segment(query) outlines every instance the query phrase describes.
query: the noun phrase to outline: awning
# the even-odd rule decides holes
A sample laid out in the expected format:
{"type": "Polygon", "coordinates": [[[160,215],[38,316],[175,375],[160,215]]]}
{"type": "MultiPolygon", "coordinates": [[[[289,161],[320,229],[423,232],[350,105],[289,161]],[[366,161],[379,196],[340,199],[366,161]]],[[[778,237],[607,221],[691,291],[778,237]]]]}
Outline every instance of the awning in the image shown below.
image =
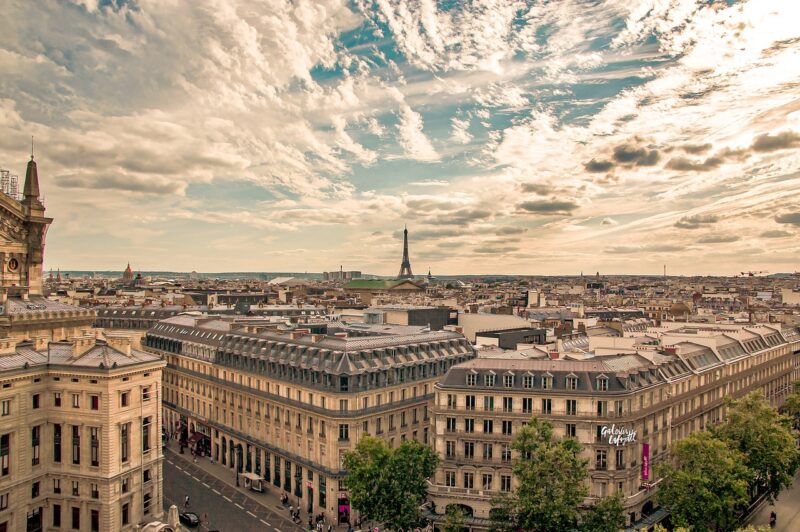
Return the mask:
{"type": "Polygon", "coordinates": [[[254,482],[258,482],[263,480],[261,476],[257,474],[250,472],[245,472],[241,474],[243,477],[248,479],[254,482]]]}
{"type": "Polygon", "coordinates": [[[195,443],[202,440],[206,437],[205,435],[199,432],[194,432],[190,438],[188,439],[189,443],[195,443]]]}

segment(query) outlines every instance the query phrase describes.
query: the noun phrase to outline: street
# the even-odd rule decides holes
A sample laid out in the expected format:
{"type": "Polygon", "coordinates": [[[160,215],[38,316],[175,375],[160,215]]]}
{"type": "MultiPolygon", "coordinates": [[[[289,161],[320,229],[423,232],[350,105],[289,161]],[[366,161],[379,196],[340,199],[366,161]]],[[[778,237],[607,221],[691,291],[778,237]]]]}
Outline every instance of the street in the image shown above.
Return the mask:
{"type": "Polygon", "coordinates": [[[800,471],[794,478],[793,486],[782,493],[774,506],[768,505],[764,505],[755,515],[751,522],[754,525],[768,525],[770,512],[775,511],[777,515],[777,525],[773,530],[776,532],[795,532],[800,530],[800,471]]]}
{"type": "MultiPolygon", "coordinates": [[[[306,527],[299,527],[291,522],[287,509],[283,508],[274,498],[255,493],[255,497],[264,497],[264,505],[257,503],[239,490],[225,483],[196,465],[176,456],[170,449],[165,452],[164,471],[164,502],[165,510],[175,503],[180,512],[187,511],[184,507],[184,497],[189,494],[190,502],[188,510],[202,517],[207,514],[209,523],[203,523],[198,531],[217,530],[222,532],[266,530],[280,532],[306,530],[306,527]],[[274,503],[274,508],[269,507],[269,503],[274,503]]],[[[301,514],[301,518],[307,519],[307,514],[301,514]]],[[[233,470],[231,476],[233,481],[233,470]]]]}

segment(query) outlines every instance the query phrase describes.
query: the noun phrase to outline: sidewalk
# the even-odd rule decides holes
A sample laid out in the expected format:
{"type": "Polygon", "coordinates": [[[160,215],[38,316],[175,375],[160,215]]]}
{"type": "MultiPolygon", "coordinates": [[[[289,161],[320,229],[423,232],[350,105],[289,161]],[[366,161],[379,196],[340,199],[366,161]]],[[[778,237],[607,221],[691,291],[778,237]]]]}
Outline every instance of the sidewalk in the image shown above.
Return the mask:
{"type": "MultiPolygon", "coordinates": [[[[184,454],[180,454],[173,444],[164,450],[165,457],[169,456],[175,461],[182,461],[187,464],[191,464],[211,475],[251,500],[267,509],[280,515],[288,515],[288,508],[281,503],[278,496],[268,489],[263,493],[254,492],[243,487],[244,480],[240,478],[240,486],[236,488],[234,469],[230,467],[213,462],[207,457],[198,457],[195,463],[189,449],[185,449],[184,454]]],[[[308,513],[301,509],[301,525],[296,525],[296,530],[308,530],[307,523],[308,513]]],[[[296,507],[298,502],[296,496],[290,495],[288,503],[296,507]]],[[[337,532],[347,532],[347,525],[332,527],[337,532]]],[[[354,528],[354,532],[362,532],[354,528]]],[[[326,524],[324,530],[328,530],[326,524]]]]}

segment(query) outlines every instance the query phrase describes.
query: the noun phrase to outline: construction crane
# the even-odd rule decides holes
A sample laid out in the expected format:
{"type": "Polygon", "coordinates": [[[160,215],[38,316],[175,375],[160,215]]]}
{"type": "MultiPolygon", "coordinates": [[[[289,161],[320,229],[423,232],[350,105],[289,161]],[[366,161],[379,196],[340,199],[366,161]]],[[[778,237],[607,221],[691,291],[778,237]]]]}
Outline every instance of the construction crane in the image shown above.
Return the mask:
{"type": "Polygon", "coordinates": [[[739,273],[742,274],[740,275],[749,277],[749,296],[745,300],[747,307],[749,322],[753,323],[753,310],[752,303],[750,299],[754,297],[754,293],[753,278],[758,275],[770,273],[767,271],[744,271],[739,273]]]}

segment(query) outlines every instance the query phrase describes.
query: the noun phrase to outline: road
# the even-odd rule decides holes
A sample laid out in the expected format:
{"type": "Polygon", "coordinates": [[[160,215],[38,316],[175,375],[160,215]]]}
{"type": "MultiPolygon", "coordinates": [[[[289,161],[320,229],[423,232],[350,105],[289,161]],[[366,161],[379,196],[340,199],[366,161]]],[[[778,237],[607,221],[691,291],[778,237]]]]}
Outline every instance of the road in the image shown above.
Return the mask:
{"type": "MultiPolygon", "coordinates": [[[[206,513],[210,522],[201,526],[199,531],[216,530],[223,532],[266,531],[273,532],[301,531],[306,529],[293,524],[289,518],[288,510],[276,503],[274,509],[259,504],[237,489],[225,483],[193,464],[176,457],[169,450],[165,454],[164,469],[164,502],[165,510],[174,503],[180,511],[184,511],[184,499],[187,494],[190,498],[189,510],[201,516],[206,513]]],[[[269,502],[265,495],[265,503],[269,502]]],[[[303,513],[301,517],[309,517],[303,513]]]]}
{"type": "Polygon", "coordinates": [[[769,523],[769,516],[771,511],[775,511],[777,515],[777,526],[773,530],[776,532],[795,532],[800,531],[800,471],[794,478],[793,486],[781,494],[774,506],[768,505],[764,505],[751,521],[752,525],[765,525],[769,523]]]}

